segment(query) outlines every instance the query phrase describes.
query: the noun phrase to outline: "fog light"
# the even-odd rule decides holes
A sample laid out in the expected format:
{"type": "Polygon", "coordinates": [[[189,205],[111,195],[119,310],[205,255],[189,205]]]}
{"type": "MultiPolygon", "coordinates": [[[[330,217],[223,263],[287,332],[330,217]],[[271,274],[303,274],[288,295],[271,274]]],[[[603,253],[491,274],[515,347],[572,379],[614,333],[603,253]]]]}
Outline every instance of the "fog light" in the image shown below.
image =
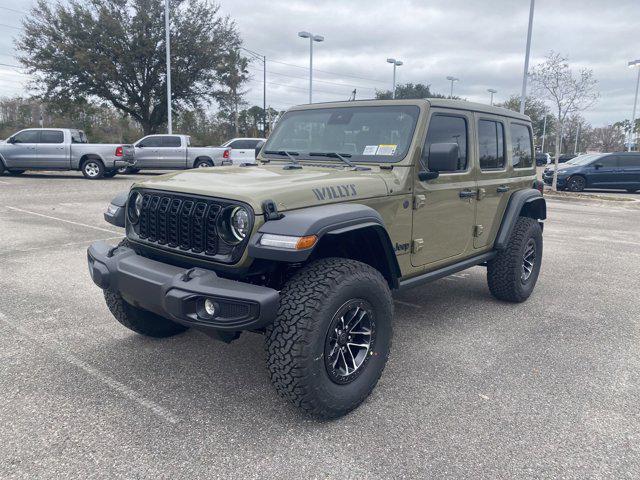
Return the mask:
{"type": "Polygon", "coordinates": [[[211,299],[207,298],[204,303],[204,307],[205,311],[209,316],[214,317],[217,312],[217,304],[211,299]]]}

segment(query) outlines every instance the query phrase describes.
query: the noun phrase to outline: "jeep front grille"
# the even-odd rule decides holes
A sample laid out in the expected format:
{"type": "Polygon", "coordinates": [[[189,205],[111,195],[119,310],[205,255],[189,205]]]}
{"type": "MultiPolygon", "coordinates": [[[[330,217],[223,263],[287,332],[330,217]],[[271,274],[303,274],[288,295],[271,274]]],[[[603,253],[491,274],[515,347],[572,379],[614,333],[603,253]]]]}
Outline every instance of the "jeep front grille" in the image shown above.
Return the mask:
{"type": "Polygon", "coordinates": [[[158,191],[139,191],[142,196],[142,207],[139,221],[133,225],[129,225],[128,234],[132,239],[141,243],[153,245],[165,250],[189,254],[231,264],[240,257],[248,239],[238,245],[229,244],[219,237],[217,229],[218,216],[225,207],[238,204],[226,200],[175,194],[158,191]]]}

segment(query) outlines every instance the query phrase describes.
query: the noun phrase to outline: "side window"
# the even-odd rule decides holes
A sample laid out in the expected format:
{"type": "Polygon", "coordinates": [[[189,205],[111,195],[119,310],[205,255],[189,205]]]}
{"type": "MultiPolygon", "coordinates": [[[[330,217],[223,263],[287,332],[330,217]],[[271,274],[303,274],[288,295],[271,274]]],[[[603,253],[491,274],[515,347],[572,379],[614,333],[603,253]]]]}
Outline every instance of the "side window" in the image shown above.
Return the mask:
{"type": "Polygon", "coordinates": [[[240,149],[243,141],[241,140],[237,140],[232,142],[228,145],[229,148],[236,149],[240,149]]]}
{"type": "Polygon", "coordinates": [[[434,114],[430,120],[429,126],[423,152],[427,153],[427,166],[428,164],[428,153],[432,144],[439,143],[457,143],[459,150],[458,167],[455,171],[463,171],[467,169],[468,160],[467,155],[467,123],[465,118],[457,116],[438,114],[434,114]]]}
{"type": "Polygon", "coordinates": [[[623,167],[632,168],[636,169],[636,168],[640,167],[640,155],[626,155],[624,156],[620,156],[620,166],[623,167]]]}
{"type": "Polygon", "coordinates": [[[151,136],[143,139],[136,145],[139,147],[143,147],[147,148],[152,147],[160,147],[162,142],[160,137],[155,136],[151,136]]]}
{"type": "Polygon", "coordinates": [[[619,166],[619,157],[613,155],[609,155],[609,156],[602,157],[594,162],[594,163],[602,165],[604,167],[615,167],[619,166]]]}
{"type": "Polygon", "coordinates": [[[40,132],[36,130],[26,130],[28,131],[23,131],[19,133],[14,136],[14,143],[38,143],[40,136],[40,132]]]}
{"type": "Polygon", "coordinates": [[[62,131],[54,130],[42,130],[41,133],[40,143],[47,144],[60,144],[64,142],[64,136],[62,131]]]}
{"type": "Polygon", "coordinates": [[[478,126],[479,159],[481,170],[503,169],[505,165],[504,126],[502,123],[488,120],[480,120],[478,126]]]}
{"type": "Polygon", "coordinates": [[[164,137],[160,137],[162,138],[162,146],[165,147],[180,147],[181,145],[181,141],[180,137],[176,136],[168,136],[164,137]]]}
{"type": "Polygon", "coordinates": [[[533,166],[533,146],[531,132],[528,126],[519,124],[512,123],[510,129],[511,133],[512,153],[512,162],[514,167],[519,168],[525,168],[533,166]]]}

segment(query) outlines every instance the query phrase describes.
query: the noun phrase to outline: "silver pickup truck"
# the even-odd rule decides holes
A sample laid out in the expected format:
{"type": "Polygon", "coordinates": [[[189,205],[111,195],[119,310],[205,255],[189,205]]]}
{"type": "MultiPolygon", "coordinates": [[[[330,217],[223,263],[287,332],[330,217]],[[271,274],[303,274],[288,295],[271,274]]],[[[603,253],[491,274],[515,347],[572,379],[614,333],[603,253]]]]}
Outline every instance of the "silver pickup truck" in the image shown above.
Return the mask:
{"type": "Polygon", "coordinates": [[[124,168],[120,169],[120,173],[134,173],[141,169],[185,169],[219,166],[233,163],[229,157],[230,147],[192,147],[189,135],[162,134],[146,136],[134,143],[136,163],[135,167],[124,168]]]}
{"type": "Polygon", "coordinates": [[[40,128],[33,128],[19,131],[0,144],[0,175],[6,171],[10,174],[19,174],[27,170],[80,170],[86,178],[93,179],[114,177],[119,167],[135,167],[134,149],[132,145],[116,144],[89,144],[83,131],[74,129],[40,128]]]}

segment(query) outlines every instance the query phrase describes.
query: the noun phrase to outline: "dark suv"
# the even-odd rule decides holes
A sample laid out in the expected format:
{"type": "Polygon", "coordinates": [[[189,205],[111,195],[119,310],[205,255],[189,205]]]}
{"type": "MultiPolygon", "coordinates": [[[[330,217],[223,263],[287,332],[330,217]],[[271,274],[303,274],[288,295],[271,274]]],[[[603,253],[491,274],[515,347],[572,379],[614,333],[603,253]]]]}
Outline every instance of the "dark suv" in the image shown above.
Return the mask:
{"type": "MultiPolygon", "coordinates": [[[[557,189],[578,192],[587,188],[610,189],[624,189],[633,193],[640,190],[640,152],[619,152],[615,153],[582,155],[558,166],[557,189]]],[[[546,168],[543,174],[543,180],[548,185],[552,185],[554,168],[551,166],[546,168]]]]}

